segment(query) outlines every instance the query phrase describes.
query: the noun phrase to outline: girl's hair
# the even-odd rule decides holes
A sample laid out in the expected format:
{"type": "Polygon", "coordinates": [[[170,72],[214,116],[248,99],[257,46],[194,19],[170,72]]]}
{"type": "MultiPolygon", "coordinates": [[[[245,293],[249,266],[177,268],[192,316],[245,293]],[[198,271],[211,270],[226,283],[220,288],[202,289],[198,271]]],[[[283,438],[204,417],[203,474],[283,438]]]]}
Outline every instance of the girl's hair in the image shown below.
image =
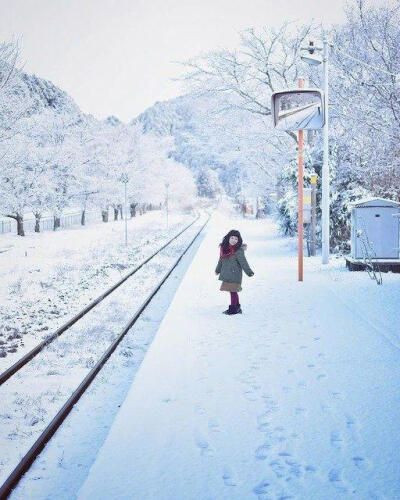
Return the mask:
{"type": "Polygon", "coordinates": [[[238,238],[238,242],[233,247],[235,251],[239,249],[243,242],[242,238],[239,231],[235,230],[230,230],[224,237],[221,244],[219,245],[221,246],[224,253],[227,253],[229,249],[230,243],[229,245],[229,240],[231,236],[235,236],[238,238]]]}

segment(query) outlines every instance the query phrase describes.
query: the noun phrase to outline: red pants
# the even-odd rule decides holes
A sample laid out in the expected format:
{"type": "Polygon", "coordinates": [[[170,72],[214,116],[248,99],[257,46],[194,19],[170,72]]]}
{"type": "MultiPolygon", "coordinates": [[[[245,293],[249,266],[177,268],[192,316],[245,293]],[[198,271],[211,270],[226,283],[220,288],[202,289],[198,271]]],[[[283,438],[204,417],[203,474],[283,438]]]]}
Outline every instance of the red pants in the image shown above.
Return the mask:
{"type": "Polygon", "coordinates": [[[239,303],[239,297],[237,292],[230,292],[231,298],[231,305],[234,306],[238,305],[239,303]]]}

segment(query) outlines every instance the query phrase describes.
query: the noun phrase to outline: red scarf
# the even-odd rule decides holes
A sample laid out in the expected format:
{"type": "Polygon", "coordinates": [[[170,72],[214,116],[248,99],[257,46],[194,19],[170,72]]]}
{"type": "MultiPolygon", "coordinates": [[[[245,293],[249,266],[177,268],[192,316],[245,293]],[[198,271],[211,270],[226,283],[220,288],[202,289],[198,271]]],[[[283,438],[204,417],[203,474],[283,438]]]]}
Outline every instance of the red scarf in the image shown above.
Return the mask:
{"type": "Polygon", "coordinates": [[[226,258],[235,253],[235,248],[230,245],[229,244],[229,248],[227,253],[224,253],[222,245],[220,248],[220,257],[222,258],[226,258]]]}

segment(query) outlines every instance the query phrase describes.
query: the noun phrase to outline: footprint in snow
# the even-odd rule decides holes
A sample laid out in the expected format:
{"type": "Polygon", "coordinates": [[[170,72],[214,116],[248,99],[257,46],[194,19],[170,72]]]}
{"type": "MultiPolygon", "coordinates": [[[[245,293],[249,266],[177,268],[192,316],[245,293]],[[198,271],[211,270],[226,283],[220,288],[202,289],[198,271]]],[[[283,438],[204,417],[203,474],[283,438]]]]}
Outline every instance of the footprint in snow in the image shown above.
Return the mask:
{"type": "Polygon", "coordinates": [[[359,441],[360,439],[359,426],[356,420],[353,416],[349,414],[345,414],[346,420],[346,426],[350,436],[353,441],[359,441]]]}
{"type": "Polygon", "coordinates": [[[236,480],[233,476],[230,470],[231,469],[224,469],[223,473],[222,478],[224,482],[225,486],[235,486],[237,485],[237,481],[236,480]]]}
{"type": "Polygon", "coordinates": [[[269,449],[270,449],[272,445],[268,443],[264,443],[264,444],[258,447],[255,451],[255,457],[259,460],[264,460],[268,457],[269,449]]]}
{"type": "Polygon", "coordinates": [[[256,393],[252,390],[246,390],[248,391],[244,391],[244,393],[243,393],[246,399],[250,401],[255,401],[257,400],[257,396],[256,393]]]}
{"type": "Polygon", "coordinates": [[[328,474],[328,478],[332,485],[336,488],[342,492],[347,492],[348,490],[348,485],[344,482],[342,478],[342,474],[341,470],[334,468],[330,470],[328,474]]]}
{"type": "Polygon", "coordinates": [[[358,469],[363,470],[369,469],[371,464],[369,460],[363,457],[360,456],[356,456],[352,458],[352,460],[354,464],[358,469]]]}
{"type": "Polygon", "coordinates": [[[196,439],[196,444],[197,446],[200,450],[202,456],[204,455],[213,456],[213,450],[208,442],[208,441],[201,439],[196,439]]]}
{"type": "Polygon", "coordinates": [[[268,413],[264,413],[264,414],[258,416],[257,419],[257,429],[262,432],[265,432],[269,430],[270,423],[269,419],[269,415],[268,413]]]}
{"type": "Polygon", "coordinates": [[[332,431],[330,435],[330,439],[331,445],[338,449],[341,449],[343,445],[343,440],[339,432],[337,431],[332,431]]]}
{"type": "Polygon", "coordinates": [[[348,414],[346,414],[346,425],[349,429],[354,427],[356,423],[355,419],[352,415],[348,414]]]}
{"type": "Polygon", "coordinates": [[[220,432],[219,424],[217,420],[215,419],[210,419],[208,425],[209,429],[213,432],[220,432]]]}
{"type": "Polygon", "coordinates": [[[253,489],[253,492],[257,495],[263,495],[267,493],[268,488],[270,484],[268,481],[269,480],[263,480],[257,484],[253,489]]]}
{"type": "Polygon", "coordinates": [[[302,476],[302,466],[293,459],[276,459],[271,461],[269,465],[275,474],[277,478],[282,478],[284,477],[287,482],[295,478],[298,478],[302,476]]]}
{"type": "Polygon", "coordinates": [[[305,467],[305,471],[307,472],[314,473],[318,470],[317,469],[314,465],[306,465],[305,467]]]}

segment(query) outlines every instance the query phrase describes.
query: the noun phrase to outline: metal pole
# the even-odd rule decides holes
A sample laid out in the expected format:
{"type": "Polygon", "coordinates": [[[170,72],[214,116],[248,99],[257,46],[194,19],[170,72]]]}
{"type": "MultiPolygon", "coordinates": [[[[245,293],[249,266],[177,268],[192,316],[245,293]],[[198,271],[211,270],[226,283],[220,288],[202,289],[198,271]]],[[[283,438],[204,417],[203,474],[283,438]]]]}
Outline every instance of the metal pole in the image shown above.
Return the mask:
{"type": "MultiPolygon", "coordinates": [[[[298,134],[298,281],[303,281],[303,229],[304,231],[303,222],[303,179],[304,175],[303,156],[303,151],[304,131],[299,129],[298,134]]],[[[304,80],[301,78],[298,79],[298,84],[299,89],[304,87],[304,80]]]]}
{"type": "Polygon", "coordinates": [[[310,238],[310,252],[312,256],[316,256],[316,189],[317,175],[311,175],[311,222],[310,233],[311,231],[310,238]]]}
{"type": "Polygon", "coordinates": [[[323,128],[323,155],[322,178],[322,263],[325,264],[329,263],[330,222],[330,210],[329,201],[330,197],[329,160],[329,145],[328,141],[329,135],[329,108],[328,79],[328,73],[329,57],[328,52],[329,48],[327,39],[324,36],[323,45],[323,61],[325,108],[325,124],[323,128]]]}
{"type": "Polygon", "coordinates": [[[127,182],[124,182],[125,192],[125,212],[125,246],[127,246],[128,245],[127,240],[127,182]]]}

